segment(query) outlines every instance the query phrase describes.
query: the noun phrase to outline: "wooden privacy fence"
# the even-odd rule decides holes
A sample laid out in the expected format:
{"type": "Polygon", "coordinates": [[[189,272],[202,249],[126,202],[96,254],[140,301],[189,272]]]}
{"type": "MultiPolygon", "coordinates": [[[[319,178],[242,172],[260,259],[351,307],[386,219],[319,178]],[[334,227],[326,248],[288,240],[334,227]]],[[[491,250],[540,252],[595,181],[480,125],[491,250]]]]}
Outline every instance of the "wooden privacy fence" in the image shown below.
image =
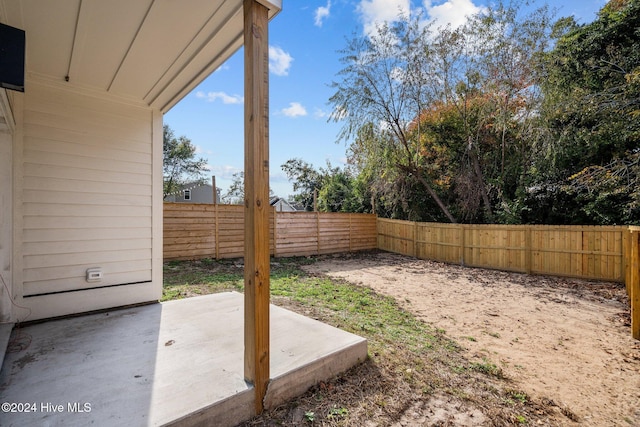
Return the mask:
{"type": "Polygon", "coordinates": [[[630,299],[632,336],[640,340],[640,227],[612,226],[479,225],[428,223],[383,219],[377,219],[378,249],[433,260],[470,266],[534,274],[540,274],[610,281],[624,282],[630,299]]]}
{"type": "Polygon", "coordinates": [[[625,264],[624,249],[629,227],[619,226],[550,226],[528,225],[482,225],[423,223],[382,219],[378,219],[378,248],[421,258],[477,267],[519,272],[625,282],[625,264]]]}
{"type": "MultiPolygon", "coordinates": [[[[424,223],[384,219],[368,214],[301,212],[277,212],[272,208],[270,224],[270,253],[275,256],[303,256],[363,250],[378,249],[433,260],[470,266],[533,274],[541,274],[599,280],[625,282],[630,300],[633,338],[640,339],[640,227],[610,226],[481,225],[424,223]]],[[[164,260],[206,258],[235,258],[244,256],[244,207],[240,205],[227,205],[164,203],[164,260]]]]}
{"type": "MultiPolygon", "coordinates": [[[[164,260],[193,259],[209,257],[218,259],[242,257],[244,253],[244,207],[240,205],[225,205],[174,203],[164,203],[164,260]]],[[[376,215],[367,214],[302,212],[277,212],[271,207],[270,234],[270,253],[275,256],[302,256],[375,249],[377,244],[376,239],[376,215]]]]}

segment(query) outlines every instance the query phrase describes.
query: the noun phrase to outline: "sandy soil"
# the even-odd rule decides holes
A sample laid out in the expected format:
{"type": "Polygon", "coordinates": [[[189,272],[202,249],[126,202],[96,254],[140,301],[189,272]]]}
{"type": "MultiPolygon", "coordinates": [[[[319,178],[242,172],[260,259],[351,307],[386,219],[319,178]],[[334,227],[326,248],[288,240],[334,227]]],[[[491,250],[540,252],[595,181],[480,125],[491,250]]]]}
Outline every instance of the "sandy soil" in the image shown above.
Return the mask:
{"type": "Polygon", "coordinates": [[[493,363],[502,369],[505,376],[514,382],[514,389],[522,390],[537,401],[552,401],[563,410],[567,425],[595,426],[640,426],[640,341],[633,340],[630,335],[626,295],[623,285],[526,275],[454,266],[387,253],[348,256],[328,257],[306,268],[313,273],[322,273],[372,288],[378,292],[396,298],[401,305],[435,327],[440,328],[467,350],[470,360],[493,363]]]}

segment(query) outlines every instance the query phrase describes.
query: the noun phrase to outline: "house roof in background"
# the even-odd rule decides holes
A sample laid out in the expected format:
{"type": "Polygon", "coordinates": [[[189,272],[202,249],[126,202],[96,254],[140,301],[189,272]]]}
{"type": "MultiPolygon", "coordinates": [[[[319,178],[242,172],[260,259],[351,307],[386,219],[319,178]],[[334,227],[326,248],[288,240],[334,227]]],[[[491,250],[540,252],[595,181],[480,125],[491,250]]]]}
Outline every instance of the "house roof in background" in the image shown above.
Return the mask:
{"type": "MultiPolygon", "coordinates": [[[[211,189],[213,188],[212,184],[204,182],[190,182],[179,186],[177,190],[171,193],[168,193],[167,196],[180,195],[183,191],[188,190],[193,190],[197,188],[206,188],[211,189]]],[[[220,191],[220,187],[216,187],[216,191],[220,191]]]]}
{"type": "MultiPolygon", "coordinates": [[[[53,1],[31,0],[0,0],[0,22],[26,31],[26,73],[29,78],[41,78],[93,89],[134,100],[166,112],[199,83],[231,56],[243,44],[243,25],[242,0],[213,1],[209,0],[191,0],[187,2],[172,0],[75,0],[53,1]]],[[[270,19],[282,8],[282,0],[258,0],[268,8],[270,19]]]]}

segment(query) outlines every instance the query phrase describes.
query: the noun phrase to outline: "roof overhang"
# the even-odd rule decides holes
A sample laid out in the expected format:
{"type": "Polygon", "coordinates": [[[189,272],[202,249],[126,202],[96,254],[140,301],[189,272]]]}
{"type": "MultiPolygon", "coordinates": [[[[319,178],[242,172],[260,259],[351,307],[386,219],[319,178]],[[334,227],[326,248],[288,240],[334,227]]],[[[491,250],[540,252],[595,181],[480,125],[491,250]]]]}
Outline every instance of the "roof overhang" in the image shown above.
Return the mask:
{"type": "MultiPolygon", "coordinates": [[[[29,79],[42,78],[99,91],[141,102],[165,113],[243,45],[243,0],[59,0],[53,1],[31,0],[0,0],[0,22],[26,31],[26,91],[29,79]]],[[[283,0],[255,0],[269,8],[269,20],[281,10],[283,0]]]]}

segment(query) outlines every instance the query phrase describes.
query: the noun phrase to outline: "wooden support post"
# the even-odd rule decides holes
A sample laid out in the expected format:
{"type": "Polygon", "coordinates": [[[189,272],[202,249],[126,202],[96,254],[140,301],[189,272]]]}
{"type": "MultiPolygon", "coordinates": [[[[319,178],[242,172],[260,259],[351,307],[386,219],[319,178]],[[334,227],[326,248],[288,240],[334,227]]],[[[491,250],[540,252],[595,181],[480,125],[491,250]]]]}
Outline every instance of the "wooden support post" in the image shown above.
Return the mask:
{"type": "Polygon", "coordinates": [[[624,282],[626,287],[627,295],[630,299],[631,293],[631,243],[633,234],[629,226],[623,234],[623,265],[624,282]]]}
{"type": "Polygon", "coordinates": [[[632,334],[633,338],[640,340],[640,230],[631,231],[631,255],[630,266],[631,270],[630,275],[630,287],[631,324],[632,334]]]}
{"type": "Polygon", "coordinates": [[[213,194],[213,204],[216,205],[217,203],[217,195],[216,180],[215,176],[212,176],[212,184],[213,190],[212,188],[213,194]]]}
{"type": "Polygon", "coordinates": [[[219,225],[220,221],[219,214],[219,207],[218,205],[214,205],[214,218],[215,226],[214,224],[215,251],[215,259],[220,259],[220,252],[219,225]]]}
{"type": "Polygon", "coordinates": [[[244,276],[245,289],[244,294],[244,373],[245,379],[253,384],[255,392],[255,412],[261,414],[270,377],[269,318],[270,278],[269,221],[270,206],[269,200],[268,80],[268,9],[255,0],[244,0],[243,6],[244,16],[244,30],[245,144],[245,206],[244,221],[245,225],[244,276]]]}

